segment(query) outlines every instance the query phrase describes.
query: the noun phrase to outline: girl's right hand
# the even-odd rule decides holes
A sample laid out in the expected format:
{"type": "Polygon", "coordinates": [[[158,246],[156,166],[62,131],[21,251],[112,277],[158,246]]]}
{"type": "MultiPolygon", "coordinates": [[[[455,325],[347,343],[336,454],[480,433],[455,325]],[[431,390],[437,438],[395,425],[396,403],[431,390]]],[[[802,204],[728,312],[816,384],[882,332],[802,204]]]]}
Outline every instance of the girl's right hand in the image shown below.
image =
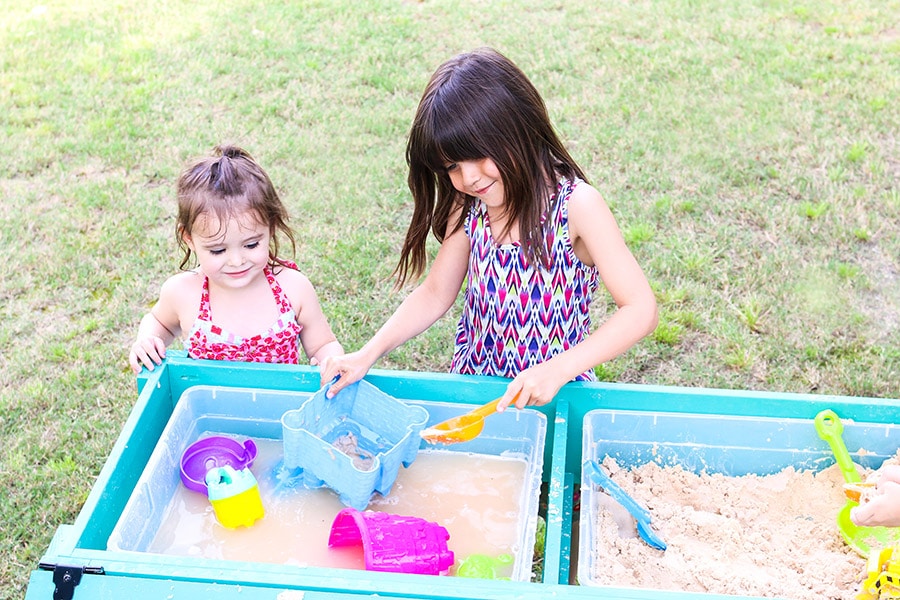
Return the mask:
{"type": "Polygon", "coordinates": [[[552,401],[560,389],[569,379],[559,377],[558,369],[548,361],[531,367],[520,372],[507,387],[502,400],[498,406],[498,410],[502,411],[511,406],[522,409],[526,406],[540,406],[545,405],[552,401]]]}
{"type": "Polygon", "coordinates": [[[885,464],[877,471],[878,477],[878,482],[881,483],[892,482],[900,484],[900,465],[896,464],[885,464]]]}
{"type": "Polygon", "coordinates": [[[351,353],[338,356],[328,356],[321,364],[320,370],[321,386],[325,385],[339,376],[337,380],[333,382],[327,393],[328,398],[334,397],[339,391],[363,378],[370,368],[372,363],[365,357],[361,351],[351,353]]]}
{"type": "Polygon", "coordinates": [[[875,493],[865,500],[858,506],[851,509],[850,518],[855,525],[872,527],[877,526],[900,527],[900,465],[891,464],[882,466],[876,473],[877,477],[875,493]]]}
{"type": "Polygon", "coordinates": [[[900,484],[892,481],[878,481],[875,495],[869,500],[851,509],[850,518],[854,525],[872,527],[879,526],[900,527],[900,484]]]}
{"type": "Polygon", "coordinates": [[[147,336],[149,337],[139,338],[132,346],[129,357],[129,363],[133,372],[136,374],[140,373],[142,366],[146,366],[148,370],[153,371],[155,367],[162,364],[166,354],[166,344],[159,336],[147,336]]]}

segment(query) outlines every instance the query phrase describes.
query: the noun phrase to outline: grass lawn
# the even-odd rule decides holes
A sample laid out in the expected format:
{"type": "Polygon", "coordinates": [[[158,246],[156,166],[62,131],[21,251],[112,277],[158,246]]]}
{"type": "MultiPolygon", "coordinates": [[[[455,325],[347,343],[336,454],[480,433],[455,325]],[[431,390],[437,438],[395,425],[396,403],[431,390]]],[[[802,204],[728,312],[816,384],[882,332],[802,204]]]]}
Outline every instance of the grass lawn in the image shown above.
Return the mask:
{"type": "MultiPolygon", "coordinates": [[[[609,381],[897,398],[900,394],[900,4],[897,0],[691,0],[445,1],[381,0],[132,2],[0,0],[0,420],[0,598],[19,598],[58,524],[73,522],[137,395],[126,357],[139,320],[179,262],[174,237],[174,180],[185,161],[224,141],[243,145],[266,168],[291,211],[299,242],[297,261],[313,281],[344,348],[357,349],[402,300],[389,281],[411,211],[404,158],[405,137],[421,92],[435,67],[454,54],[481,45],[494,46],[518,63],[541,91],[563,140],[610,204],[659,298],[662,320],[656,332],[629,353],[597,369],[609,381]]],[[[378,364],[380,368],[444,371],[450,360],[455,313],[378,364]]],[[[611,308],[608,296],[594,299],[598,320],[611,308]]]]}

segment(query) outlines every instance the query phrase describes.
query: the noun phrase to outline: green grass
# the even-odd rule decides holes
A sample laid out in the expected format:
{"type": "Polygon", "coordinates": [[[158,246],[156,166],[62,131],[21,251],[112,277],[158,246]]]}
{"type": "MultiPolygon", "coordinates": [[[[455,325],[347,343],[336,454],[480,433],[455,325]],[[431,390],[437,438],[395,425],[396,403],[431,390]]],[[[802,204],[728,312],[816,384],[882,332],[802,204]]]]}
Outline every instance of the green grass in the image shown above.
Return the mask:
{"type": "MultiPolygon", "coordinates": [[[[659,330],[624,356],[598,368],[601,379],[626,382],[888,397],[900,395],[900,41],[898,0],[597,2],[353,0],[124,3],[99,1],[30,3],[0,1],[0,250],[0,555],[0,598],[19,597],[58,524],[73,522],[136,396],[125,356],[140,316],[155,299],[160,283],[178,267],[173,234],[173,181],[184,161],[226,140],[245,146],[266,168],[291,210],[299,241],[297,260],[315,283],[335,329],[348,350],[361,346],[401,301],[388,279],[411,211],[404,160],[405,137],[421,91],[435,66],[455,53],[483,44],[495,46],[517,62],[541,90],[560,134],[613,209],[661,304],[659,330]]],[[[449,364],[454,315],[379,363],[379,367],[444,371],[449,364]]],[[[595,299],[598,320],[612,310],[607,295],[595,299]]]]}

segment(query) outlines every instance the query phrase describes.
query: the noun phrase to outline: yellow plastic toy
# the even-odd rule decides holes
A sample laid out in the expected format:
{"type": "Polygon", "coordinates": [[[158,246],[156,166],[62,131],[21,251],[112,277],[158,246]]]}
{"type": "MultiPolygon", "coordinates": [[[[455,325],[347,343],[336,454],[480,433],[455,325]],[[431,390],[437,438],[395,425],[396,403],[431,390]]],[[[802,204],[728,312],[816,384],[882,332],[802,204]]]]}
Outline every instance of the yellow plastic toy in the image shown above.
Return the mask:
{"type": "Polygon", "coordinates": [[[257,482],[251,471],[247,468],[237,471],[228,465],[209,470],[206,476],[206,482],[208,490],[208,497],[213,507],[217,520],[224,526],[228,528],[236,528],[240,526],[249,526],[265,515],[257,482]]]}
{"type": "Polygon", "coordinates": [[[867,567],[867,577],[863,583],[862,587],[855,600],[900,600],[900,543],[872,551],[869,556],[867,567]]]}

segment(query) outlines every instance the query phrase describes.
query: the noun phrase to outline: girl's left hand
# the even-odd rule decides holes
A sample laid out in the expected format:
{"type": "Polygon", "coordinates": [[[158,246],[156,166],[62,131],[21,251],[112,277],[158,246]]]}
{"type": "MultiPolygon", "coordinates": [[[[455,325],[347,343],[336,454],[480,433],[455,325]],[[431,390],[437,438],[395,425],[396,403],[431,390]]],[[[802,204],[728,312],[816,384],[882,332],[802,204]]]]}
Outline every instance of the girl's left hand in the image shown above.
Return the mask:
{"type": "Polygon", "coordinates": [[[520,409],[526,406],[541,406],[550,403],[567,380],[561,380],[555,368],[551,366],[548,361],[520,372],[508,386],[501,401],[498,405],[498,410],[502,411],[515,402],[515,406],[520,409]]]}

